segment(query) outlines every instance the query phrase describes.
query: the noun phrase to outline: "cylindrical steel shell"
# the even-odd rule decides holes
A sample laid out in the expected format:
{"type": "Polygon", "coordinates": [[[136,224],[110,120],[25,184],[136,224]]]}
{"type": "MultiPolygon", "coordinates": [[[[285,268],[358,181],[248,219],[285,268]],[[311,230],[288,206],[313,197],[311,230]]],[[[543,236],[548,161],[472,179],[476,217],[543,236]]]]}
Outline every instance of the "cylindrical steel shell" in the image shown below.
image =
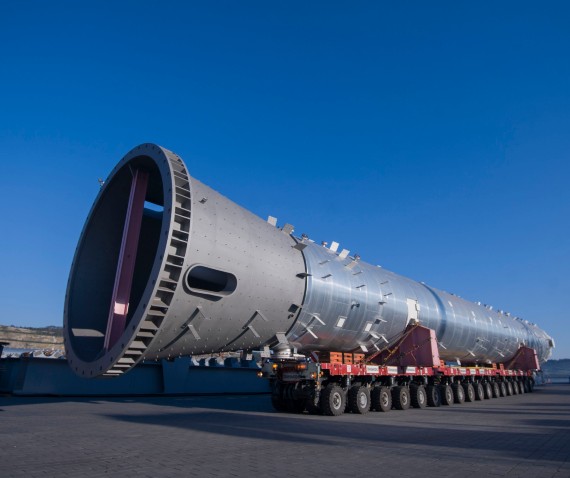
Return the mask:
{"type": "Polygon", "coordinates": [[[506,361],[523,344],[536,349],[541,361],[547,360],[553,345],[552,339],[536,326],[416,282],[307,240],[294,237],[288,227],[280,229],[247,211],[189,175],[185,164],[177,155],[156,145],[144,144],[133,149],[116,166],[102,188],[87,219],[78,244],[70,273],[64,309],[64,335],[68,359],[74,371],[83,376],[120,375],[145,358],[163,358],[237,350],[252,350],[263,346],[288,343],[300,350],[373,351],[395,341],[410,321],[415,320],[437,332],[442,358],[480,363],[506,361]],[[114,302],[119,264],[130,256],[124,249],[124,228],[132,206],[132,182],[136,171],[148,176],[144,209],[135,262],[124,330],[115,338],[109,335],[109,324],[113,323],[113,311],[124,310],[125,304],[114,302]]]}
{"type": "Polygon", "coordinates": [[[144,144],[129,152],[111,173],[94,204],[82,233],[70,273],[64,315],[66,352],[71,366],[79,375],[120,374],[144,358],[164,358],[241,349],[251,349],[272,341],[277,332],[285,332],[295,323],[306,285],[302,275],[305,269],[302,253],[294,247],[294,239],[188,175],[185,165],[177,155],[155,145],[144,144]],[[149,186],[146,200],[158,206],[159,211],[146,210],[141,231],[127,325],[120,339],[108,351],[103,347],[128,198],[131,173],[136,167],[149,172],[149,186]]]}
{"type": "Polygon", "coordinates": [[[301,314],[289,335],[289,340],[301,350],[375,351],[395,342],[401,335],[410,320],[414,320],[435,331],[440,345],[440,355],[442,359],[481,363],[502,362],[514,355],[521,344],[536,349],[541,362],[550,356],[551,340],[547,334],[535,325],[463,299],[350,257],[340,259],[339,254],[309,241],[303,252],[306,260],[308,276],[307,291],[301,314]]]}

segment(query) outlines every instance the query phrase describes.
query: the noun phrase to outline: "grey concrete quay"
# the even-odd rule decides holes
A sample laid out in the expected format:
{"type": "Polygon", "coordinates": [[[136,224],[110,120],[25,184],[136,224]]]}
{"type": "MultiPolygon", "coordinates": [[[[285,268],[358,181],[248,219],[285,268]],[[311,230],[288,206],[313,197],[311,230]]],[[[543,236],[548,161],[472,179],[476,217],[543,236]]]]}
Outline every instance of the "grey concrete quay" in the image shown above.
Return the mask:
{"type": "Polygon", "coordinates": [[[128,398],[44,398],[0,397],[0,477],[96,477],[100,476],[143,477],[226,477],[230,476],[289,477],[359,477],[364,476],[407,477],[570,477],[570,385],[562,384],[537,387],[534,393],[444,407],[359,415],[347,414],[336,417],[274,413],[268,395],[128,398]]]}

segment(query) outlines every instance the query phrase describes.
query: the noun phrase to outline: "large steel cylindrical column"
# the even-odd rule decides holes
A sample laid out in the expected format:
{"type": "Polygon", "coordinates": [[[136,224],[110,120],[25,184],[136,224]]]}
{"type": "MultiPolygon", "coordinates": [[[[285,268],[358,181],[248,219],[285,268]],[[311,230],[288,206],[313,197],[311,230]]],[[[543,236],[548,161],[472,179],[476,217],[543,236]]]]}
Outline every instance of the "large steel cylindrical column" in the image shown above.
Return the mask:
{"type": "Polygon", "coordinates": [[[252,349],[277,344],[281,352],[294,347],[301,352],[324,350],[372,352],[395,342],[412,320],[436,331],[442,359],[475,363],[504,362],[513,357],[522,344],[535,349],[541,362],[549,357],[555,342],[534,324],[468,301],[369,264],[334,247],[329,248],[292,235],[292,226],[280,228],[255,216],[189,175],[186,165],[177,155],[156,145],[144,144],[130,151],[113,170],[101,190],[85,223],[71,268],[64,309],[64,335],[69,364],[81,376],[120,375],[145,358],[172,358],[178,356],[252,349]]]}
{"type": "Polygon", "coordinates": [[[306,246],[303,250],[307,266],[307,291],[303,308],[298,320],[289,335],[289,341],[300,350],[326,350],[374,352],[396,341],[401,335],[411,319],[435,331],[440,345],[440,355],[443,359],[463,362],[484,364],[504,361],[512,357],[523,344],[536,350],[540,360],[545,361],[550,355],[553,344],[552,339],[536,325],[481,305],[464,300],[456,296],[401,276],[377,266],[373,266],[359,259],[316,244],[309,241],[303,241],[306,246]]]}
{"type": "Polygon", "coordinates": [[[66,350],[71,367],[76,373],[86,376],[122,374],[144,358],[163,358],[240,349],[251,349],[273,341],[277,333],[285,333],[295,321],[304,295],[304,261],[294,239],[190,176],[184,163],[177,155],[156,145],[144,144],[130,151],[114,169],[104,184],[90,212],[77,247],[69,278],[64,315],[66,350]],[[145,192],[137,204],[133,189],[140,186],[134,179],[138,173],[147,176],[145,192]],[[138,210],[142,218],[139,229],[127,226],[138,210]],[[126,300],[117,293],[125,289],[129,292],[126,300]]]}

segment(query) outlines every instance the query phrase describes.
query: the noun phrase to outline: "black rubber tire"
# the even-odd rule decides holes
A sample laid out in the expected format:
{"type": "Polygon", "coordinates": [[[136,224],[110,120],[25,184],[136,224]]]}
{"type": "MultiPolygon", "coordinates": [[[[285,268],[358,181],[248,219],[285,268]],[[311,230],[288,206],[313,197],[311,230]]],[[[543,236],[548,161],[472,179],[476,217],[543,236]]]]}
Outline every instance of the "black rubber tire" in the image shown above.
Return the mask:
{"type": "Polygon", "coordinates": [[[462,385],[464,390],[465,398],[465,402],[471,402],[475,401],[475,390],[472,384],[470,383],[463,383],[462,385]]]}
{"type": "Polygon", "coordinates": [[[507,389],[506,385],[504,381],[500,381],[502,382],[499,382],[500,396],[502,397],[506,397],[507,395],[507,389]]]}
{"type": "Polygon", "coordinates": [[[481,401],[485,399],[485,391],[482,383],[480,382],[476,382],[474,386],[475,394],[475,398],[477,401],[481,401]]]}
{"type": "Polygon", "coordinates": [[[519,393],[519,386],[517,381],[512,381],[511,384],[512,390],[512,394],[514,395],[518,395],[519,393]]]}
{"type": "Polygon", "coordinates": [[[277,381],[272,384],[272,389],[271,402],[274,409],[279,412],[286,412],[287,410],[286,403],[284,399],[283,400],[283,395],[284,387],[282,383],[277,381]]]}
{"type": "Polygon", "coordinates": [[[498,383],[497,382],[493,382],[492,384],[493,398],[500,398],[501,394],[500,393],[500,388],[498,383]]]}
{"type": "Polygon", "coordinates": [[[441,404],[451,406],[454,402],[454,395],[451,386],[447,385],[440,385],[441,404]]]}
{"type": "Polygon", "coordinates": [[[304,412],[306,408],[306,400],[304,399],[290,399],[285,401],[286,410],[291,413],[300,414],[304,412]]]}
{"type": "Polygon", "coordinates": [[[357,385],[350,388],[348,392],[348,406],[349,410],[353,413],[360,414],[365,414],[370,411],[371,401],[370,391],[369,387],[357,385]]]}
{"type": "Polygon", "coordinates": [[[485,395],[485,399],[489,399],[493,398],[493,388],[491,383],[487,382],[485,382],[483,386],[484,387],[485,395]]]}
{"type": "Polygon", "coordinates": [[[465,402],[465,392],[461,384],[459,383],[452,383],[451,387],[453,391],[454,398],[454,402],[458,404],[461,404],[465,402]]]}
{"type": "Polygon", "coordinates": [[[373,410],[380,412],[389,412],[392,408],[392,396],[391,392],[389,388],[385,386],[378,386],[373,389],[371,396],[371,406],[373,410]]]}
{"type": "Polygon", "coordinates": [[[526,393],[530,393],[530,387],[528,379],[525,378],[523,381],[523,385],[525,392],[526,393]]]}
{"type": "Polygon", "coordinates": [[[346,398],[345,393],[339,385],[329,385],[322,391],[320,403],[321,405],[321,410],[324,415],[331,416],[338,416],[344,413],[345,409],[346,398]]]}
{"type": "Polygon", "coordinates": [[[505,384],[507,396],[511,396],[514,395],[514,392],[512,383],[510,381],[506,381],[505,384]]]}
{"type": "Polygon", "coordinates": [[[433,407],[439,407],[442,403],[440,389],[437,385],[429,385],[426,389],[427,397],[427,402],[428,406],[433,407]]]}
{"type": "Polygon", "coordinates": [[[410,392],[408,386],[396,386],[392,388],[392,399],[394,408],[400,410],[405,410],[409,409],[411,403],[410,396],[410,392]]]}
{"type": "Polygon", "coordinates": [[[422,385],[411,385],[410,387],[411,403],[412,407],[421,409],[427,407],[427,395],[425,387],[422,385]]]}
{"type": "Polygon", "coordinates": [[[320,405],[320,401],[316,406],[313,398],[309,398],[306,402],[306,409],[310,415],[321,415],[322,411],[320,405]]]}
{"type": "Polygon", "coordinates": [[[276,394],[272,394],[271,397],[271,402],[274,409],[278,412],[285,412],[288,410],[284,401],[280,396],[276,394]]]}

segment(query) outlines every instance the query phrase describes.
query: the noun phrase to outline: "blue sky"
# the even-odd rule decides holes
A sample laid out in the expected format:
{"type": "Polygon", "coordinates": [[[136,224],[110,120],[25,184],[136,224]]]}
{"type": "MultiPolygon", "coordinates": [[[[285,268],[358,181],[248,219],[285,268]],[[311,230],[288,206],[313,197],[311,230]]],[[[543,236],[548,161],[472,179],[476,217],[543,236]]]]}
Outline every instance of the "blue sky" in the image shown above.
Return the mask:
{"type": "Polygon", "coordinates": [[[182,155],[192,175],[262,217],[273,215],[319,241],[337,241],[369,262],[470,299],[487,303],[541,325],[558,343],[554,358],[570,357],[569,297],[570,235],[570,5],[566,2],[265,2],[67,1],[39,2],[7,0],[0,3],[0,221],[2,323],[26,326],[60,325],[67,277],[81,228],[103,178],[129,149],[143,142],[156,142],[182,155]]]}

